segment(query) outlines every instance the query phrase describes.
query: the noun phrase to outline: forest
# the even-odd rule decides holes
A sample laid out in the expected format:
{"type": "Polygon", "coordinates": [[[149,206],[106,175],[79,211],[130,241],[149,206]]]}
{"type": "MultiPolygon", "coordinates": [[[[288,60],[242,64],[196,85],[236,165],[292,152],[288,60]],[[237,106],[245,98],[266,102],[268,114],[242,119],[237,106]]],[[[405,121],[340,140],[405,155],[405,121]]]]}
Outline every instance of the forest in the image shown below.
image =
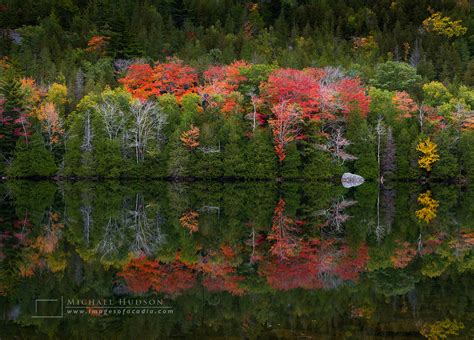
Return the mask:
{"type": "Polygon", "coordinates": [[[288,179],[323,180],[336,178],[345,172],[354,172],[369,180],[422,180],[466,182],[474,179],[474,34],[474,22],[469,1],[340,1],[206,1],[202,0],[122,1],[20,1],[7,0],[0,7],[1,36],[0,85],[0,174],[6,178],[140,178],[261,180],[288,179]]]}
{"type": "Polygon", "coordinates": [[[471,0],[4,0],[0,2],[0,335],[2,339],[180,338],[307,339],[474,339],[474,57],[474,18],[471,0]],[[126,300],[135,305],[125,307],[114,305],[126,300]],[[139,305],[158,300],[161,306],[139,305]]]}

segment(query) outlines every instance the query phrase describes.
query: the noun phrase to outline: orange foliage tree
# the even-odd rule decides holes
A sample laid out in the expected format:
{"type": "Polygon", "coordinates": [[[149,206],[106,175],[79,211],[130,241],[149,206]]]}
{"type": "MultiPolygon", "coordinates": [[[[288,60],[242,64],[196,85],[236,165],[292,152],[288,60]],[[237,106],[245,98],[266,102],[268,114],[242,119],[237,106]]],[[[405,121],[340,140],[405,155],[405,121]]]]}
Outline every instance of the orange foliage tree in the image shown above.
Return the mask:
{"type": "Polygon", "coordinates": [[[153,68],[147,64],[132,64],[129,68],[126,76],[118,81],[136,98],[143,99],[147,99],[151,96],[157,97],[166,94],[173,94],[180,100],[184,95],[197,92],[198,76],[196,70],[189,66],[183,64],[181,60],[169,57],[166,63],[157,63],[153,68]]]}
{"type": "Polygon", "coordinates": [[[43,130],[45,131],[48,136],[48,143],[51,149],[53,144],[58,144],[60,136],[64,133],[57,109],[53,103],[45,102],[39,109],[37,116],[38,120],[41,122],[43,130]]]}
{"type": "Polygon", "coordinates": [[[413,114],[418,110],[418,106],[408,93],[404,91],[397,91],[394,96],[393,95],[392,101],[394,105],[401,113],[401,117],[405,118],[409,118],[413,117],[413,114]]]}
{"type": "Polygon", "coordinates": [[[205,102],[212,107],[218,107],[225,113],[234,112],[238,107],[238,102],[241,96],[241,94],[237,91],[240,83],[248,79],[241,74],[241,68],[249,68],[249,65],[245,62],[241,61],[237,61],[227,66],[212,66],[207,70],[203,74],[205,84],[199,88],[199,93],[205,102]]]}
{"type": "Polygon", "coordinates": [[[110,38],[105,36],[94,36],[87,42],[88,48],[87,46],[86,51],[91,52],[102,54],[104,53],[108,42],[110,38]]]}
{"type": "Polygon", "coordinates": [[[179,221],[181,226],[187,229],[192,233],[197,232],[199,229],[198,219],[199,217],[199,213],[191,210],[185,213],[180,217],[179,221]]]}
{"type": "Polygon", "coordinates": [[[191,127],[189,130],[185,131],[180,135],[180,139],[185,146],[190,149],[194,149],[198,147],[200,145],[199,141],[200,131],[199,127],[194,127],[196,126],[191,125],[191,127]]]}

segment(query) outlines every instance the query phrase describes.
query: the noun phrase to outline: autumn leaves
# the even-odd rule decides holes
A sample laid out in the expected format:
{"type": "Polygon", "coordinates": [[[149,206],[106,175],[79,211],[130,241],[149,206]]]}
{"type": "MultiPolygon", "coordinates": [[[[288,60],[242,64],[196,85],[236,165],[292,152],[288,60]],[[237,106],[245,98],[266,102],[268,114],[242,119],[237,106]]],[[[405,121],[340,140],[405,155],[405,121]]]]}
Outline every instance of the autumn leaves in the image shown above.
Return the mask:
{"type": "MultiPolygon", "coordinates": [[[[268,68],[266,72],[267,77],[257,77],[261,70],[243,61],[238,61],[226,66],[212,66],[202,73],[202,84],[196,70],[177,59],[169,59],[164,63],[158,63],[153,67],[147,64],[137,64],[131,65],[126,76],[120,80],[127,91],[140,100],[148,100],[166,94],[175,95],[179,103],[186,94],[197,93],[201,98],[200,111],[206,114],[206,109],[218,109],[223,115],[240,115],[253,110],[254,131],[257,116],[261,125],[269,125],[272,131],[275,151],[281,163],[286,157],[286,148],[293,141],[306,138],[304,128],[307,123],[313,121],[323,123],[347,118],[351,113],[357,112],[364,117],[368,114],[370,100],[359,79],[350,77],[338,69],[329,68],[325,69],[311,68],[300,70],[286,68],[282,69],[268,68]],[[254,85],[249,78],[260,79],[254,85]]],[[[199,127],[192,125],[180,135],[180,140],[189,150],[199,147],[199,127]]]]}

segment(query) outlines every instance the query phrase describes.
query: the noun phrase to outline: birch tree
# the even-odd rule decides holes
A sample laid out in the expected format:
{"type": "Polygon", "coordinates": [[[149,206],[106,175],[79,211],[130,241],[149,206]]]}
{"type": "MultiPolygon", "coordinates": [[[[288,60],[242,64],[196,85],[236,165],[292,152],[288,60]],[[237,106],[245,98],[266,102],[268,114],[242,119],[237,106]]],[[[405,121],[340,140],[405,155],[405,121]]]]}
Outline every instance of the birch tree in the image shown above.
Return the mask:
{"type": "Polygon", "coordinates": [[[135,156],[137,164],[144,160],[147,147],[151,138],[155,138],[157,140],[161,140],[163,138],[163,127],[166,122],[166,115],[158,109],[158,108],[152,101],[146,101],[136,100],[129,106],[133,121],[129,136],[130,146],[134,148],[135,152],[135,156]]]}

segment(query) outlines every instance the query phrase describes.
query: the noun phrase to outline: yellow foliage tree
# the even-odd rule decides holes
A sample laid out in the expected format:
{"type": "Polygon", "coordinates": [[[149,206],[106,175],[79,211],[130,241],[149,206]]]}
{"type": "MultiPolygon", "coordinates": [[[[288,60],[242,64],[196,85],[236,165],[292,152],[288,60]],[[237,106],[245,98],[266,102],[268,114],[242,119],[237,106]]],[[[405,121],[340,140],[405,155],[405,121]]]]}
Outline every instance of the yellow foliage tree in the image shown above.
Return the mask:
{"type": "Polygon", "coordinates": [[[450,17],[444,16],[439,12],[435,12],[428,18],[423,21],[423,25],[424,29],[428,32],[432,32],[436,34],[446,36],[450,38],[454,36],[458,37],[466,33],[468,29],[462,25],[462,20],[452,21],[450,17]]]}
{"type": "Polygon", "coordinates": [[[459,335],[459,331],[464,328],[464,323],[454,320],[445,319],[445,320],[432,323],[424,323],[420,329],[420,333],[426,338],[431,340],[446,339],[451,336],[459,335]]]}
{"type": "Polygon", "coordinates": [[[418,202],[422,207],[416,211],[416,216],[420,221],[424,221],[429,224],[437,215],[437,209],[439,205],[438,201],[432,198],[430,190],[423,193],[418,196],[418,202]]]}
{"type": "Polygon", "coordinates": [[[429,137],[424,140],[420,142],[417,146],[416,150],[422,153],[418,160],[418,164],[420,168],[424,168],[428,171],[431,171],[432,165],[440,159],[437,149],[437,146],[429,137]]]}
{"type": "Polygon", "coordinates": [[[68,100],[67,96],[68,94],[68,90],[66,86],[62,84],[57,83],[53,83],[49,88],[47,94],[47,98],[46,96],[47,101],[54,104],[57,109],[61,112],[64,110],[64,105],[67,104],[68,100]]]}

